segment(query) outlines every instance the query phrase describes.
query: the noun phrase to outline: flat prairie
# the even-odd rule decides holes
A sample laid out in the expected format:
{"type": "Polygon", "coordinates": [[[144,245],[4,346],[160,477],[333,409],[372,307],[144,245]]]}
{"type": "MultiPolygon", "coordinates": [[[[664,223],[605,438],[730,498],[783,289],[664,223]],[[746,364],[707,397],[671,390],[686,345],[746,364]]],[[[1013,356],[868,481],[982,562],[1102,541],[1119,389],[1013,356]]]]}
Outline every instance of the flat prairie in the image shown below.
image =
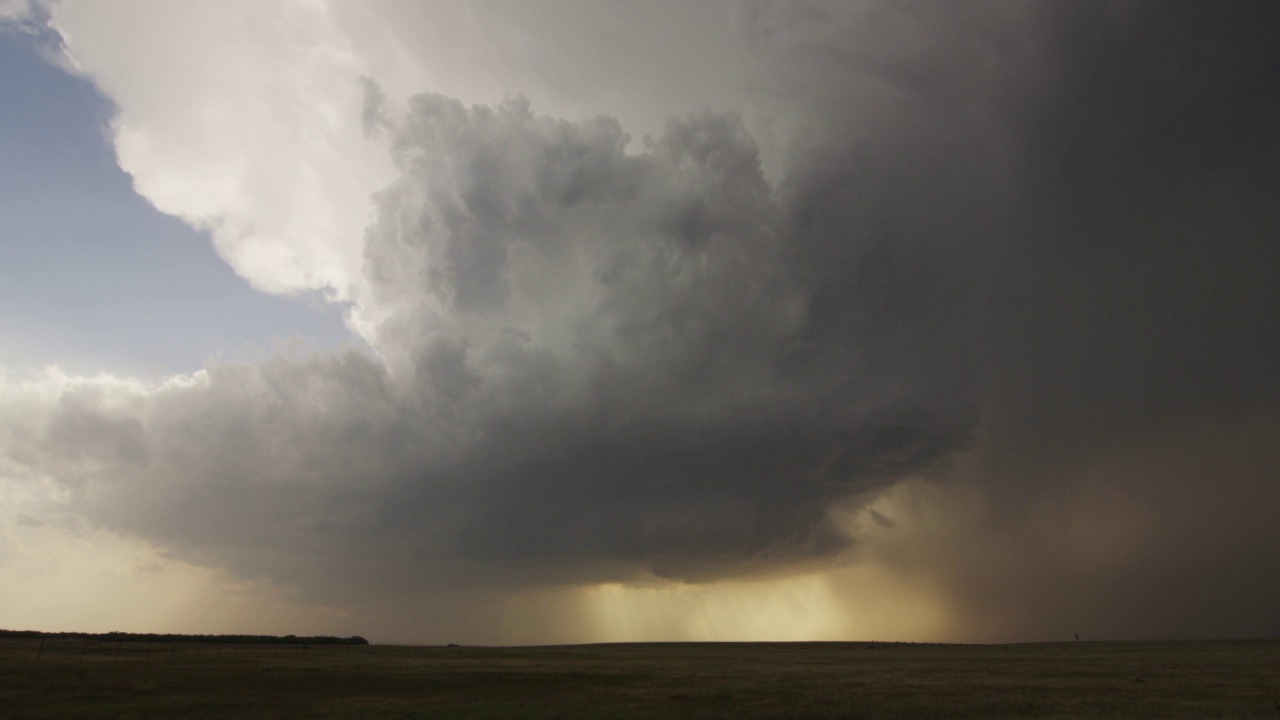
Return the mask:
{"type": "Polygon", "coordinates": [[[1087,718],[1280,718],[1280,640],[1193,642],[1077,642],[1044,644],[970,645],[871,643],[670,643],[532,647],[325,646],[108,643],[62,638],[0,641],[0,718],[561,718],[1087,718]]]}

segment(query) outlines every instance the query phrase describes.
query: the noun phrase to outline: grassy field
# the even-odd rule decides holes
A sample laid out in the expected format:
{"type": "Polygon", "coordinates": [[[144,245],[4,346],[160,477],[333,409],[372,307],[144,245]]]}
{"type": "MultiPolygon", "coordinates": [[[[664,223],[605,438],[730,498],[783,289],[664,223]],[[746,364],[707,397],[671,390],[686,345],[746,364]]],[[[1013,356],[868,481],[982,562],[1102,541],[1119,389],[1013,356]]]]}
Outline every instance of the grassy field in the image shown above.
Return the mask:
{"type": "Polygon", "coordinates": [[[657,718],[995,718],[1280,718],[1280,641],[1233,642],[1075,643],[987,646],[850,643],[724,644],[650,644],[515,648],[233,646],[87,643],[66,638],[55,640],[7,640],[0,644],[0,718],[657,718]]]}

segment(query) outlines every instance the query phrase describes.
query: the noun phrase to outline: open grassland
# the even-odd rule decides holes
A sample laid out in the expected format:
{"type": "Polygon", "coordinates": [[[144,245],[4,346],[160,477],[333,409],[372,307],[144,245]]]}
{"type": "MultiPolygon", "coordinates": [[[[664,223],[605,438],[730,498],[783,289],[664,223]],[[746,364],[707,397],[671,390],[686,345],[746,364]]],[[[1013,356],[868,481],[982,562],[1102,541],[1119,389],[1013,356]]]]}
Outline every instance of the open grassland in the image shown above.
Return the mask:
{"type": "Polygon", "coordinates": [[[1049,644],[978,646],[861,643],[709,644],[641,644],[523,648],[255,646],[86,642],[64,637],[56,640],[9,640],[0,642],[0,718],[662,718],[671,717],[724,718],[1280,718],[1280,641],[1049,644]]]}

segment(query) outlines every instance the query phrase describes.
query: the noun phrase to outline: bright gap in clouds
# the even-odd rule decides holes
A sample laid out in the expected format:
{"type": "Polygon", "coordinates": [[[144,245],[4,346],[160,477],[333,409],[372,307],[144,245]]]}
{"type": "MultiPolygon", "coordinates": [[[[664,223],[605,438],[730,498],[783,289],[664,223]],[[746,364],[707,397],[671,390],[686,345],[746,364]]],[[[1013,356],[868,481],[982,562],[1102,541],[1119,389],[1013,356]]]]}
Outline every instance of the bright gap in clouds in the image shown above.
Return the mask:
{"type": "Polygon", "coordinates": [[[0,211],[0,365],[11,370],[33,370],[52,363],[76,373],[111,372],[150,379],[198,370],[209,359],[231,360],[264,357],[283,339],[298,338],[315,347],[334,347],[357,341],[343,324],[341,306],[328,304],[321,297],[271,295],[254,290],[214,253],[208,235],[162,213],[133,191],[130,178],[116,164],[108,129],[114,107],[85,80],[72,76],[48,62],[50,37],[0,31],[0,211]]]}
{"type": "MultiPolygon", "coordinates": [[[[42,376],[42,367],[54,365],[75,376],[108,373],[155,382],[166,376],[196,372],[207,363],[261,359],[297,341],[318,349],[364,344],[344,327],[342,306],[325,302],[318,294],[274,295],[255,290],[214,252],[209,236],[158,210],[136,193],[116,162],[108,127],[115,108],[87,81],[56,66],[56,35],[0,30],[0,281],[0,382],[12,387],[42,376]]],[[[277,588],[172,560],[151,544],[92,526],[73,516],[46,516],[50,505],[66,494],[44,483],[29,485],[0,465],[0,626],[56,630],[166,632],[332,632],[342,613],[298,603],[277,588]]],[[[12,397],[0,392],[0,404],[12,410],[12,397]]]]}

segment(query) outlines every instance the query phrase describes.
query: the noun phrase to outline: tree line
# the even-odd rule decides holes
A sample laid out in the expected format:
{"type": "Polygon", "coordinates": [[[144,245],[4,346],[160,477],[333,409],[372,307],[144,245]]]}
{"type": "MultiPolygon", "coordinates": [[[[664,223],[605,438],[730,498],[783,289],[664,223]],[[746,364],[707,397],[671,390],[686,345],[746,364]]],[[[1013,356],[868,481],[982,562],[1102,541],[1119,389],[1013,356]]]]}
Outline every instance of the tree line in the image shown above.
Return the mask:
{"type": "Polygon", "coordinates": [[[64,638],[92,640],[106,642],[194,643],[241,644],[347,645],[369,645],[368,641],[360,636],[341,637],[329,636],[300,636],[290,635],[282,636],[237,634],[217,635],[199,635],[164,633],[130,633],[116,631],[105,633],[65,632],[47,632],[31,630],[0,630],[0,639],[64,638]]]}

